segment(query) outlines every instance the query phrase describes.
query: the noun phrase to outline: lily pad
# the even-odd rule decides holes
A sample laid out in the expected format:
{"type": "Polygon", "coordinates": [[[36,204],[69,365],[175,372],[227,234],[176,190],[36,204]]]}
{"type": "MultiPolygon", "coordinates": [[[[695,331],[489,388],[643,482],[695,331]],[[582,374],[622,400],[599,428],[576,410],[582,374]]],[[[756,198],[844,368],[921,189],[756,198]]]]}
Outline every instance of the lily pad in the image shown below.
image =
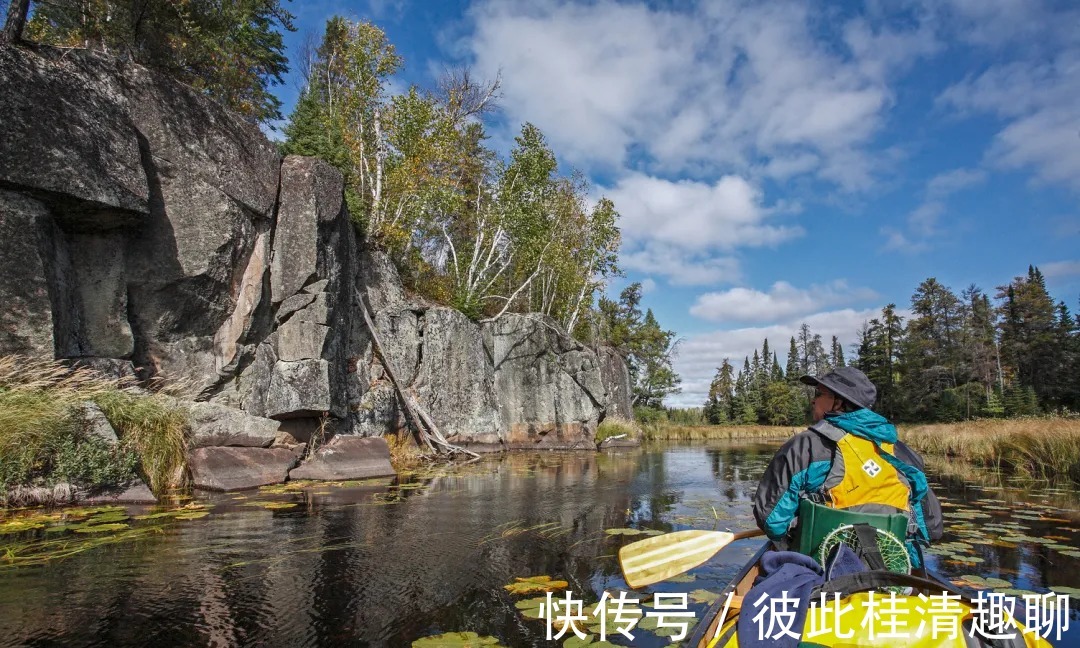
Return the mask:
{"type": "Polygon", "coordinates": [[[465,648],[498,647],[499,643],[497,638],[489,636],[481,636],[474,632],[453,632],[440,635],[426,637],[416,640],[412,643],[412,648],[465,648]]]}
{"type": "Polygon", "coordinates": [[[114,523],[127,521],[130,517],[124,512],[110,512],[93,516],[86,521],[87,524],[95,524],[114,523]]]}
{"type": "Polygon", "coordinates": [[[209,511],[194,511],[190,512],[182,513],[175,516],[175,519],[180,520],[190,520],[199,519],[205,517],[209,515],[209,511]]]}
{"type": "Polygon", "coordinates": [[[259,507],[270,510],[276,510],[294,508],[299,504],[292,502],[270,501],[258,501],[254,502],[249,502],[244,504],[244,506],[248,506],[259,507]]]}
{"type": "MultiPolygon", "coordinates": [[[[525,617],[531,619],[538,619],[542,618],[541,611],[546,604],[546,597],[538,597],[534,598],[526,599],[517,602],[515,606],[521,613],[525,617]]],[[[553,598],[553,603],[555,602],[553,598]]]]}
{"type": "Polygon", "coordinates": [[[982,557],[974,556],[966,556],[954,555],[950,557],[952,562],[963,564],[976,564],[984,562],[984,560],[982,557]]]}
{"type": "Polygon", "coordinates": [[[656,616],[646,616],[641,619],[637,625],[636,628],[649,631],[655,631],[658,627],[659,618],[656,616]]]}
{"type": "Polygon", "coordinates": [[[606,529],[605,533],[612,536],[617,535],[621,535],[632,536],[641,535],[646,532],[638,529],[626,528],[613,528],[611,529],[606,529]]]}
{"type": "Polygon", "coordinates": [[[692,591],[689,595],[690,599],[696,602],[710,604],[720,598],[719,594],[702,589],[692,591]]]}
{"type": "Polygon", "coordinates": [[[147,514],[134,516],[134,520],[144,520],[168,518],[172,518],[179,514],[179,511],[175,510],[165,511],[151,514],[147,514]]]}
{"type": "Polygon", "coordinates": [[[1022,598],[1023,596],[1037,594],[1037,593],[1030,590],[1012,588],[1006,589],[999,590],[1000,593],[1009,596],[1022,598]]]}
{"type": "Polygon", "coordinates": [[[697,579],[694,575],[690,574],[682,574],[665,580],[669,583],[688,583],[693,582],[697,579]]]}
{"type": "Polygon", "coordinates": [[[963,575],[961,578],[963,583],[973,586],[979,589],[996,588],[1011,588],[1013,584],[1006,580],[994,577],[984,577],[976,575],[963,575]]]}
{"type": "Polygon", "coordinates": [[[553,580],[550,576],[543,575],[523,578],[515,578],[515,582],[504,586],[505,589],[512,594],[520,595],[536,592],[545,592],[559,590],[567,588],[569,584],[567,581],[559,580],[553,580]]]}
{"type": "MultiPolygon", "coordinates": [[[[677,635],[681,633],[681,628],[667,626],[669,627],[658,628],[652,631],[653,634],[660,637],[669,637],[677,635]]],[[[671,622],[673,623],[677,622],[681,624],[684,620],[687,624],[687,633],[695,624],[692,619],[676,619],[671,622]]]]}
{"type": "Polygon", "coordinates": [[[1072,587],[1056,585],[1049,588],[1055,593],[1068,595],[1072,597],[1076,597],[1080,596],[1080,589],[1072,587]]]}

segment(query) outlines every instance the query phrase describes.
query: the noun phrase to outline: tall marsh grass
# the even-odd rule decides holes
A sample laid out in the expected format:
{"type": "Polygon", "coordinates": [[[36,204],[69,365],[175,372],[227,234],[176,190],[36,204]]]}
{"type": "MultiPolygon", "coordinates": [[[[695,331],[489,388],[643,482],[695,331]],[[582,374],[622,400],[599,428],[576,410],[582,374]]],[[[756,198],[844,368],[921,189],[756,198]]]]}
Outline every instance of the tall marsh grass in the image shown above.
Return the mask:
{"type": "Polygon", "coordinates": [[[608,417],[597,426],[594,439],[597,444],[609,438],[616,437],[620,437],[630,440],[640,439],[642,435],[642,431],[639,425],[635,422],[624,419],[613,417],[608,417]]]}
{"type": "Polygon", "coordinates": [[[1080,483],[1080,419],[1060,418],[1026,418],[1018,419],[969,421],[960,423],[913,426],[901,426],[900,439],[923,454],[937,455],[995,468],[1030,478],[1045,479],[1066,477],[1080,483]]]}
{"type": "MultiPolygon", "coordinates": [[[[73,368],[57,361],[19,356],[2,356],[0,360],[0,505],[12,495],[30,488],[52,487],[65,478],[109,475],[110,480],[119,479],[126,463],[132,463],[126,453],[135,453],[150,487],[157,493],[182,484],[186,459],[187,414],[173,399],[163,394],[134,393],[131,382],[107,378],[87,367],[73,368]],[[103,454],[100,447],[104,442],[82,436],[77,411],[87,401],[96,402],[121,438],[120,447],[103,454]]],[[[93,488],[104,484],[82,483],[82,487],[93,488]]]]}
{"type": "Polygon", "coordinates": [[[644,426],[644,438],[650,440],[692,441],[741,439],[745,440],[762,439],[786,439],[799,431],[789,426],[765,426],[759,425],[731,426],[725,425],[689,426],[662,424],[644,426]]]}

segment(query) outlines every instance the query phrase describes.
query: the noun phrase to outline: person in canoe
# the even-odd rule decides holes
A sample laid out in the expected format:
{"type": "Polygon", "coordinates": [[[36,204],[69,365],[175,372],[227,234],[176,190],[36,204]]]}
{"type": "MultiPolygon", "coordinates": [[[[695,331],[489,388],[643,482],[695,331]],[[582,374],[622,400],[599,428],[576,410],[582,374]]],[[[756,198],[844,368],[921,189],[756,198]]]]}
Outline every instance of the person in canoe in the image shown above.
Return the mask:
{"type": "MultiPolygon", "coordinates": [[[[922,567],[921,547],[941,537],[943,530],[941,506],[928,485],[921,457],[897,439],[896,428],[886,419],[872,410],[877,394],[876,387],[863,372],[853,367],[841,367],[822,376],[803,376],[800,382],[815,387],[816,393],[812,405],[813,424],[787,441],[774,456],[758,486],[753,502],[753,512],[758,525],[779,549],[807,550],[808,543],[798,535],[812,533],[806,528],[799,529],[799,512],[823,507],[858,514],[903,514],[907,517],[906,537],[900,538],[907,545],[912,567],[922,567]],[[813,501],[816,507],[804,504],[803,500],[813,501]]],[[[817,529],[812,532],[818,537],[829,529],[817,529]]]]}

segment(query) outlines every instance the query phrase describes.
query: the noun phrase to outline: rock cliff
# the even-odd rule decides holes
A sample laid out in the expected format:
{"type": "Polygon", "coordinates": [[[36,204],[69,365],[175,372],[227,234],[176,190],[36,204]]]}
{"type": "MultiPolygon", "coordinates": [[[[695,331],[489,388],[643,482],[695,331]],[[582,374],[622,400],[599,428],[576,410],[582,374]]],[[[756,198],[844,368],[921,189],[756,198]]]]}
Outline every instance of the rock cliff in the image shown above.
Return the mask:
{"type": "MultiPolygon", "coordinates": [[[[630,416],[627,366],[613,349],[591,349],[566,336],[553,321],[537,315],[510,315],[483,326],[450,308],[433,305],[406,293],[390,260],[358,239],[344,203],[341,173],[317,159],[281,155],[259,130],[191,89],[132,63],[82,51],[31,50],[0,47],[0,275],[0,354],[27,353],[79,360],[115,374],[163,377],[194,382],[201,399],[274,424],[302,441],[316,429],[371,437],[404,426],[396,397],[375,355],[356,299],[366,298],[396,376],[413,391],[451,441],[481,448],[591,448],[596,424],[607,415],[630,416]]],[[[204,438],[266,451],[273,429],[246,419],[238,431],[219,430],[204,438]]],[[[212,414],[215,421],[229,421],[227,411],[212,414]]]]}

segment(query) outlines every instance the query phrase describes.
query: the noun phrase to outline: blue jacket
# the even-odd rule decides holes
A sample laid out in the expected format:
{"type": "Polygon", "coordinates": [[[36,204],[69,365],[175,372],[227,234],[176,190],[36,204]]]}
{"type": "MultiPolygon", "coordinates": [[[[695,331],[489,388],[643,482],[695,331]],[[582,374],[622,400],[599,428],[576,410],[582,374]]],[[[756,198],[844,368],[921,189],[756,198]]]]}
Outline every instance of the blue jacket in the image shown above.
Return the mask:
{"type": "Polygon", "coordinates": [[[940,504],[928,486],[923,472],[924,462],[918,454],[896,439],[896,430],[887,420],[870,410],[862,409],[854,412],[828,417],[788,440],[776,453],[759,483],[753,502],[753,510],[757,523],[769,537],[782,545],[795,520],[800,500],[805,497],[814,497],[838,483],[843,477],[832,468],[837,441],[845,434],[851,433],[877,443],[894,443],[894,456],[883,452],[882,456],[902,473],[909,483],[917,519],[921,518],[920,530],[925,539],[936,540],[942,536],[943,526],[940,504]]]}

